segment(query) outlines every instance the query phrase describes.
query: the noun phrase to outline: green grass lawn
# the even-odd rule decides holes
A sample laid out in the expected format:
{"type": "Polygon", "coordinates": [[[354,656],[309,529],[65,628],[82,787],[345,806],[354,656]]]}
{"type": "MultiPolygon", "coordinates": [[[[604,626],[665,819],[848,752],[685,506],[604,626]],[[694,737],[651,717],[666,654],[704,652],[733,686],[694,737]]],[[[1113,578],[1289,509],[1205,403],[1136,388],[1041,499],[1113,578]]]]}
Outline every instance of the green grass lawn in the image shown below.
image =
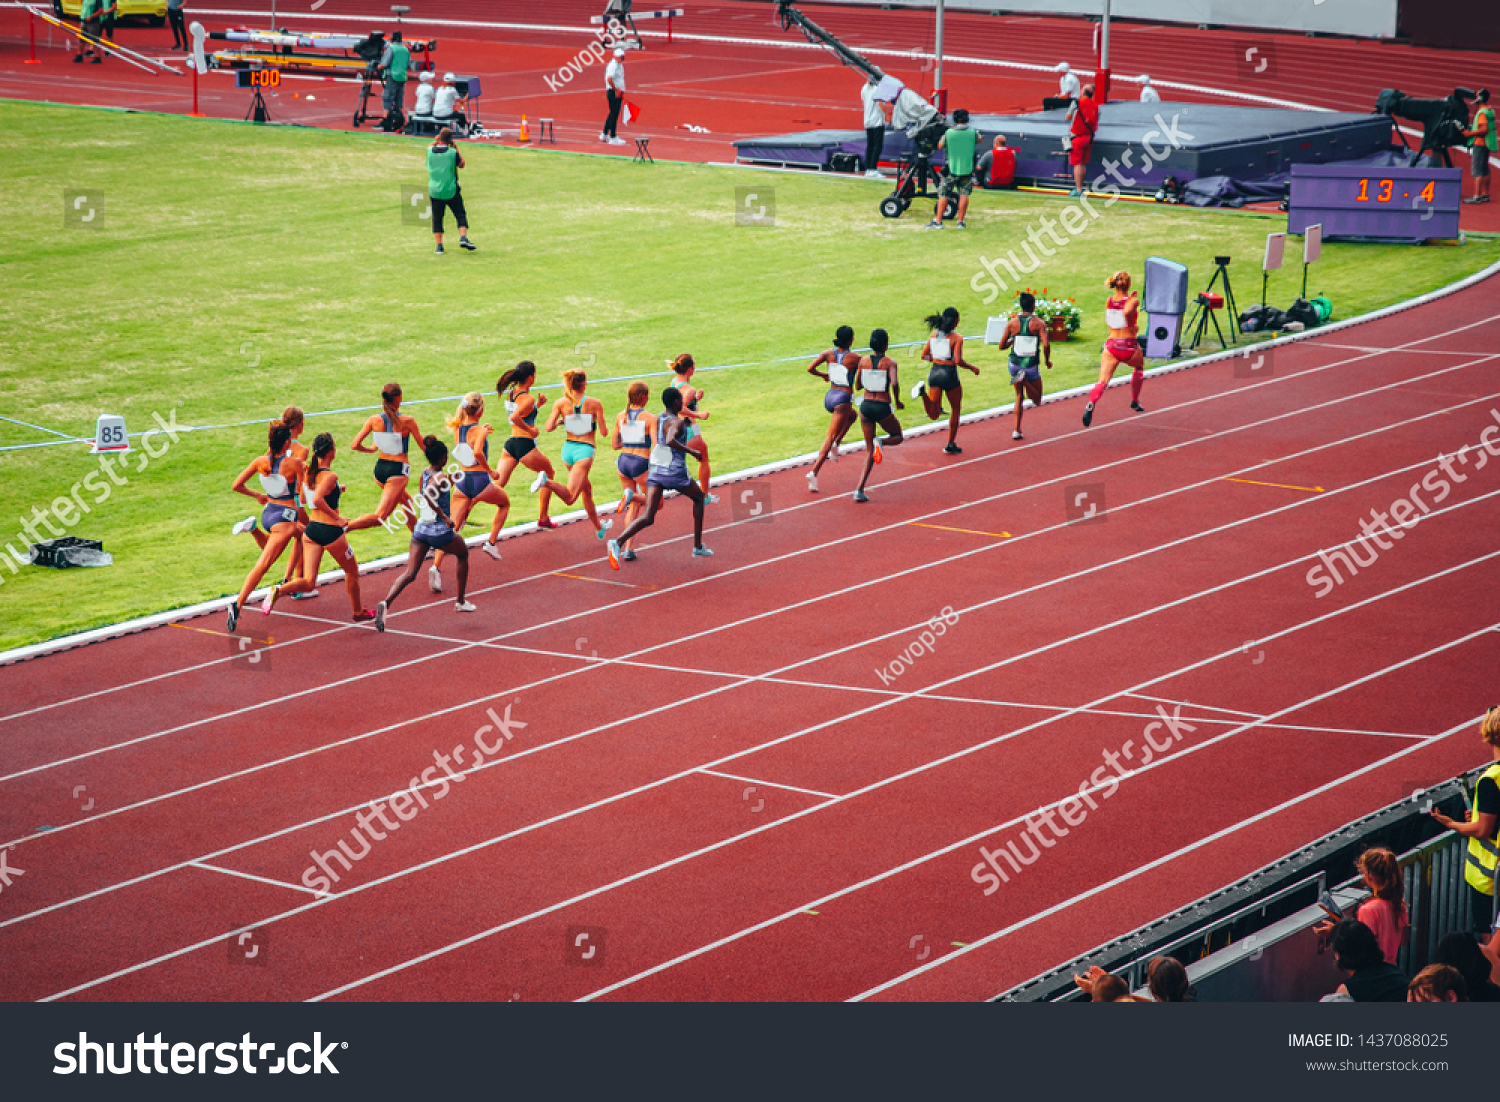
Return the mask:
{"type": "MultiPolygon", "coordinates": [[[[423,140],[10,103],[0,105],[0,263],[0,415],[87,437],[99,412],[122,413],[135,433],[175,409],[179,425],[212,427],[273,417],[288,403],[315,411],[377,406],[381,385],[398,380],[424,432],[438,432],[453,403],[410,403],[477,390],[491,394],[498,374],[522,358],[535,360],[550,398],[561,369],[585,364],[595,380],[661,372],[670,356],[690,350],[700,365],[749,365],[702,374],[716,470],[724,472],[815,449],[826,429],[819,382],[782,358],[824,349],[838,324],[889,329],[895,342],[923,339],[923,316],[956,304],[971,335],[1010,295],[986,310],[970,286],[980,258],[1018,246],[1035,218],[1066,201],[1023,194],[978,194],[967,232],[918,233],[926,211],[888,222],[875,212],[884,184],[468,145],[462,183],[478,253],[435,256],[427,227],[402,221],[400,187],[424,185],[423,140]],[[775,226],[736,226],[736,187],[775,192],[775,226]],[[93,225],[64,227],[64,189],[104,199],[93,225]]],[[[264,424],[189,433],[142,471],[133,452],[126,481],[70,532],[103,540],[116,565],[100,570],[0,569],[0,649],[234,592],[254,558],[252,542],[227,533],[254,505],[227,488],[265,442],[264,424]]],[[[1285,226],[1285,216],[1175,209],[1119,202],[1032,277],[1034,287],[1084,303],[1087,321],[1074,342],[1058,347],[1048,389],[1080,384],[1096,374],[1105,276],[1158,253],[1189,264],[1195,288],[1206,282],[1214,254],[1231,253],[1242,307],[1259,295],[1257,261],[1265,234],[1285,226]]],[[[1311,282],[1345,318],[1448,283],[1497,259],[1497,241],[1472,239],[1463,249],[1329,244],[1311,282]]],[[[0,540],[21,549],[20,522],[98,468],[84,445],[0,452],[0,540]]],[[[995,405],[1011,397],[998,353],[975,346],[969,357],[988,370],[977,380],[964,376],[966,409],[995,405]]],[[[345,452],[340,461],[350,516],[375,505],[370,458],[345,452]]],[[[325,430],[346,444],[367,412],[311,417],[304,441],[325,430]]],[[[353,537],[361,560],[402,551],[406,538],[377,529],[353,537]]],[[[593,474],[598,498],[613,499],[618,485],[607,446],[593,474]]],[[[44,440],[47,434],[0,421],[0,446],[44,440]]],[[[512,479],[513,523],[536,517],[520,476],[512,479]]],[[[1272,301],[1286,306],[1301,277],[1288,269],[1272,282],[1272,301]]],[[[623,404],[624,381],[592,387],[611,415],[623,404]]],[[[503,435],[503,409],[495,400],[487,417],[503,435]]],[[[913,352],[904,353],[902,378],[915,378],[913,352]]],[[[542,444],[556,461],[562,432],[542,444]]]]}

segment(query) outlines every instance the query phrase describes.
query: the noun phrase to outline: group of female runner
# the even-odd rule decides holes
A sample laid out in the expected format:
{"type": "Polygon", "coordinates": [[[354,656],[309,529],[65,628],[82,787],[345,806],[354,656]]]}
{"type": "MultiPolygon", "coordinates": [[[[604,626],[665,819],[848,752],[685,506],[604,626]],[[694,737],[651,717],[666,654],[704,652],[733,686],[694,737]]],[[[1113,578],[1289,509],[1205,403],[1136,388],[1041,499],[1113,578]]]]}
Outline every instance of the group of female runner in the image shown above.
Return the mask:
{"type": "MultiPolygon", "coordinates": [[[[590,479],[599,433],[610,424],[626,527],[605,545],[611,568],[635,559],[634,537],[653,524],[669,489],[694,503],[694,556],[712,555],[702,542],[703,506],[714,503],[708,448],[699,425],[711,416],[698,408],[706,393],[693,384],[696,365],[690,354],[669,361],[674,378],[661,397],[664,413],[648,414],[649,387],[638,380],[627,389],[627,407],[609,421],[601,401],[587,394],[588,377],[582,369],[563,372],[564,394],[552,403],[544,431],[564,430],[564,484],[536,443],[545,395],[536,390],[536,366],[524,360],[500,376],[495,390],[504,400],[510,432],[494,467],[489,459],[493,425],[484,422],[485,399],[478,391],[466,394],[446,424],[453,446],[422,433],[414,417],[401,413],[402,389],[392,382],[381,391],[382,410],[368,419],[349,446],[354,451],[377,456],[373,474],[382,491],[376,511],[348,520],[338,511],[344,487],[333,470],[338,451],[331,434],[322,433],[307,448],[297,439],[305,426],[302,411],[291,406],[269,427],[267,452],[255,458],[233,483],[232,490],[257,500],[263,512],[234,526],[235,533],[251,532],[261,552],[227,615],[231,633],[253,591],[289,546],[292,552],[282,581],[272,587],[260,606],[267,615],[282,597],[314,597],[322,554],[330,552],[343,570],[355,622],[373,620],[382,631],[386,611],[434,553],[427,577],[432,592],[442,592],[442,565],[448,556],[457,560],[457,611],[467,611],[468,547],[459,534],[477,503],[496,507],[482,551],[499,561],[497,542],[511,507],[505,487],[518,464],[535,473],[529,489],[539,496],[539,529],[556,528],[548,513],[553,497],[570,506],[580,500],[596,537],[603,540],[613,521],[599,517],[590,479]],[[357,561],[346,534],[386,523],[399,507],[411,535],[407,567],[374,610],[363,607],[357,561]],[[414,437],[425,460],[413,509],[409,455],[414,437]],[[698,464],[696,482],[687,471],[690,456],[698,464]]],[[[867,483],[885,448],[902,444],[900,368],[890,356],[887,331],[873,330],[867,355],[853,352],[854,330],[845,324],[835,334],[833,347],[815,357],[806,370],[829,383],[823,402],[831,422],[807,481],[810,492],[818,492],[819,473],[857,420],[865,442],[865,464],[852,500],[867,503],[867,483]]],[[[951,307],[924,320],[931,332],[919,356],[931,364],[926,380],[910,390],[931,421],[948,414],[947,454],[961,454],[957,441],[963,394],[959,370],[981,371],[965,359],[959,312],[951,307]]],[[[1143,353],[1137,338],[1140,302],[1123,270],[1109,278],[1106,322],[1109,332],[1083,418],[1085,428],[1119,365],[1131,366],[1131,409],[1142,412],[1143,353]]],[[[1021,440],[1023,405],[1042,403],[1041,361],[1052,367],[1047,328],[1027,292],[1000,339],[1015,392],[1013,440],[1021,440]]]]}

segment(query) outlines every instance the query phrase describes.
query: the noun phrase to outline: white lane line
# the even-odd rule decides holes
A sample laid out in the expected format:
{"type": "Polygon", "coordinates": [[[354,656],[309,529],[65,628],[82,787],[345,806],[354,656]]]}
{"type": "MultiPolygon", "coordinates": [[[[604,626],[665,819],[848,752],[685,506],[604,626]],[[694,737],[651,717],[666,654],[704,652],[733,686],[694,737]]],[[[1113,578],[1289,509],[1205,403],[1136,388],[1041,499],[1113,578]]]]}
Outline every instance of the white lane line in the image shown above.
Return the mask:
{"type": "Polygon", "coordinates": [[[1127,695],[1154,702],[1190,708],[1223,712],[1254,718],[1265,718],[1257,713],[1236,709],[1190,703],[1192,702],[1174,700],[1137,693],[1132,693],[1127,695]]]}
{"type": "MultiPolygon", "coordinates": [[[[933,965],[946,963],[1122,884],[1215,842],[1374,771],[1443,739],[1464,731],[1469,731],[1482,716],[1477,717],[1414,745],[1406,747],[1369,764],[1196,841],[1012,924],[935,961],[933,965]]],[[[848,1001],[861,1001],[907,981],[928,970],[931,966],[923,966],[860,993],[848,1001]]]]}
{"type": "Polygon", "coordinates": [[[749,778],[705,768],[701,768],[696,772],[755,785],[760,785],[793,791],[826,799],[837,799],[838,797],[833,794],[753,778],[749,778]]]}
{"type": "Polygon", "coordinates": [[[282,888],[319,896],[326,894],[308,888],[304,886],[280,881],[259,876],[238,870],[224,868],[201,861],[192,861],[187,864],[191,867],[254,881],[282,888]]]}

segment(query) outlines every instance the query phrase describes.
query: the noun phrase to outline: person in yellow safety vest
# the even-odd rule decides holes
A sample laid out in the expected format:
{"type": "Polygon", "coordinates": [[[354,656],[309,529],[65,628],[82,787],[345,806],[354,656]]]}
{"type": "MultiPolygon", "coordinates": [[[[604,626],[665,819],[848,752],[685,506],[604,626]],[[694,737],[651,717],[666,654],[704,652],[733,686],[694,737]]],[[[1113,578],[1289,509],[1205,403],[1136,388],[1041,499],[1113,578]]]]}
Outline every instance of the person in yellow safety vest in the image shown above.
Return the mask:
{"type": "Polygon", "coordinates": [[[1444,826],[1468,838],[1465,875],[1471,907],[1473,929],[1483,942],[1494,925],[1494,901],[1497,860],[1500,856],[1500,705],[1488,709],[1481,726],[1481,736],[1490,749],[1494,761],[1478,780],[1467,821],[1460,823],[1434,809],[1432,816],[1444,826]]]}

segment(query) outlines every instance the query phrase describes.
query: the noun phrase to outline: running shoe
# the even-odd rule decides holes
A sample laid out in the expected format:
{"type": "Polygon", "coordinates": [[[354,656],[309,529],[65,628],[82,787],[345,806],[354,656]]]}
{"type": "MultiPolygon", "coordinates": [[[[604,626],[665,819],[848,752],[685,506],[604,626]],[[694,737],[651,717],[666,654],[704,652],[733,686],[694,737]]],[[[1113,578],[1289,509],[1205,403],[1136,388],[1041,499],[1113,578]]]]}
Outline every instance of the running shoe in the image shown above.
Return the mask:
{"type": "Polygon", "coordinates": [[[538,529],[547,530],[555,529],[558,526],[549,518],[541,518],[536,522],[538,529]]]}
{"type": "Polygon", "coordinates": [[[232,602],[228,609],[227,618],[227,629],[230,634],[235,632],[240,611],[237,602],[232,602]]]}
{"type": "Polygon", "coordinates": [[[705,505],[711,505],[716,504],[720,500],[718,495],[710,493],[705,495],[704,501],[705,505]]]}
{"type": "Polygon", "coordinates": [[[910,395],[913,400],[920,400],[925,389],[926,384],[919,382],[914,384],[910,395]]]}
{"type": "Polygon", "coordinates": [[[377,613],[369,609],[365,609],[352,617],[352,621],[356,623],[368,622],[377,618],[377,613]]]}
{"type": "Polygon", "coordinates": [[[256,526],[256,516],[250,516],[234,525],[232,529],[232,535],[238,535],[253,532],[256,526]]]}
{"type": "Polygon", "coordinates": [[[940,230],[943,228],[942,223],[936,220],[933,220],[921,227],[922,229],[933,230],[933,229],[940,230]]]}
{"type": "Polygon", "coordinates": [[[293,601],[303,601],[313,599],[318,596],[318,589],[315,588],[304,592],[300,592],[292,595],[293,601]]]}
{"type": "Polygon", "coordinates": [[[703,546],[698,546],[693,549],[692,554],[695,557],[708,557],[714,554],[711,550],[703,546]]]}
{"type": "Polygon", "coordinates": [[[502,557],[495,542],[485,541],[481,545],[481,550],[490,557],[496,561],[501,561],[502,557]]]}
{"type": "Polygon", "coordinates": [[[459,244],[461,248],[467,251],[477,251],[477,246],[468,239],[467,236],[461,236],[459,244]]]}
{"type": "Polygon", "coordinates": [[[607,560],[612,569],[619,571],[619,546],[616,540],[611,539],[607,543],[607,560]]]}
{"type": "Polygon", "coordinates": [[[435,255],[444,255],[445,252],[444,247],[441,243],[437,243],[435,250],[435,255]]]}
{"type": "Polygon", "coordinates": [[[1130,407],[1133,411],[1145,413],[1146,412],[1142,406],[1140,405],[1138,401],[1132,401],[1130,407]]]}
{"type": "Polygon", "coordinates": [[[626,489],[616,509],[616,513],[621,513],[625,512],[635,495],[636,490],[632,487],[626,489]]]}
{"type": "Polygon", "coordinates": [[[466,600],[464,601],[455,603],[455,611],[462,612],[472,612],[477,611],[477,606],[466,600]]]}
{"type": "Polygon", "coordinates": [[[378,632],[383,633],[385,629],[385,616],[387,609],[387,603],[382,601],[377,604],[375,612],[375,625],[378,632]]]}
{"type": "Polygon", "coordinates": [[[955,444],[949,444],[943,449],[944,453],[952,455],[961,454],[962,450],[960,447],[955,444]]]}
{"type": "Polygon", "coordinates": [[[966,230],[966,221],[959,221],[954,224],[954,228],[960,230],[966,230]]]}
{"type": "Polygon", "coordinates": [[[434,564],[429,566],[428,575],[428,582],[430,590],[435,593],[442,593],[442,584],[441,575],[438,567],[434,564]]]}
{"type": "Polygon", "coordinates": [[[271,588],[262,602],[261,610],[264,615],[269,615],[280,593],[281,586],[278,585],[271,588]]]}
{"type": "Polygon", "coordinates": [[[529,488],[531,493],[536,494],[548,483],[548,475],[544,472],[540,472],[532,482],[529,488]]]}
{"type": "Polygon", "coordinates": [[[621,558],[625,561],[635,561],[637,557],[636,553],[633,549],[627,548],[622,551],[621,558]]]}
{"type": "Polygon", "coordinates": [[[809,491],[813,493],[818,493],[818,483],[817,476],[814,472],[810,471],[806,475],[809,491]]]}
{"type": "Polygon", "coordinates": [[[868,496],[861,490],[856,490],[853,494],[853,500],[858,503],[867,503],[869,500],[868,496]]]}
{"type": "Polygon", "coordinates": [[[1085,428],[1090,427],[1092,420],[1095,407],[1093,401],[1086,404],[1082,419],[1082,423],[1085,428]]]}
{"type": "Polygon", "coordinates": [[[1022,433],[1019,430],[1013,431],[1012,440],[1019,441],[1023,440],[1022,433]]]}
{"type": "Polygon", "coordinates": [[[604,519],[600,527],[596,531],[596,537],[600,539],[604,539],[606,533],[612,525],[612,519],[604,519]]]}
{"type": "Polygon", "coordinates": [[[875,439],[873,446],[873,459],[875,464],[879,464],[883,462],[883,452],[878,439],[875,439]]]}

